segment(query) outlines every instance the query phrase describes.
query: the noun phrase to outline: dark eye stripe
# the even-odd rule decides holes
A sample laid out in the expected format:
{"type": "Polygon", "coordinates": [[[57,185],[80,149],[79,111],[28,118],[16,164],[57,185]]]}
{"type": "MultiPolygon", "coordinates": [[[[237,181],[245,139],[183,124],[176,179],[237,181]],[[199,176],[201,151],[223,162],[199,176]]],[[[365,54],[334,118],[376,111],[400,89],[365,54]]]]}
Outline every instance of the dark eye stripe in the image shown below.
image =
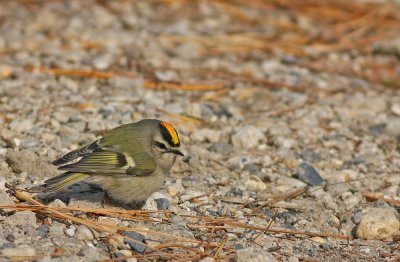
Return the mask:
{"type": "Polygon", "coordinates": [[[165,144],[157,141],[155,141],[155,144],[158,148],[163,149],[167,149],[167,148],[165,144]]]}

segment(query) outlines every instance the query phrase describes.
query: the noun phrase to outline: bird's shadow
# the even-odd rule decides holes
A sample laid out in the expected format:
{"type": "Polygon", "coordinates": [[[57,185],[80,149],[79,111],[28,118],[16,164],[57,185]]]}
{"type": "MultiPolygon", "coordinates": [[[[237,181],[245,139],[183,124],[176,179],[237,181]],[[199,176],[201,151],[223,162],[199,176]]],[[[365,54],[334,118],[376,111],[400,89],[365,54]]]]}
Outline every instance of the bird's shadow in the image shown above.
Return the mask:
{"type": "Polygon", "coordinates": [[[144,206],[145,202],[136,203],[132,203],[128,205],[115,201],[108,196],[107,192],[102,189],[96,185],[85,182],[79,182],[64,189],[57,192],[38,193],[36,196],[39,199],[45,204],[49,204],[55,200],[58,199],[67,205],[72,206],[76,206],[96,208],[115,208],[136,209],[140,209],[144,206]]]}

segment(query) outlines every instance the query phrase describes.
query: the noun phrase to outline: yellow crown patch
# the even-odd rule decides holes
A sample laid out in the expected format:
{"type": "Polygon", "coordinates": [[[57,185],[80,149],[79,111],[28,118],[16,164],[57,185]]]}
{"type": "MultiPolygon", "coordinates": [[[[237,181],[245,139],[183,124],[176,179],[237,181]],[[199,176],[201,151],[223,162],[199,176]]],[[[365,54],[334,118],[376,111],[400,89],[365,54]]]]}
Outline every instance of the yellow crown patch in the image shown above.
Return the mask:
{"type": "Polygon", "coordinates": [[[161,124],[166,130],[168,133],[169,134],[165,137],[164,138],[174,146],[179,146],[180,142],[178,135],[176,131],[172,125],[166,122],[163,122],[162,120],[161,124]]]}

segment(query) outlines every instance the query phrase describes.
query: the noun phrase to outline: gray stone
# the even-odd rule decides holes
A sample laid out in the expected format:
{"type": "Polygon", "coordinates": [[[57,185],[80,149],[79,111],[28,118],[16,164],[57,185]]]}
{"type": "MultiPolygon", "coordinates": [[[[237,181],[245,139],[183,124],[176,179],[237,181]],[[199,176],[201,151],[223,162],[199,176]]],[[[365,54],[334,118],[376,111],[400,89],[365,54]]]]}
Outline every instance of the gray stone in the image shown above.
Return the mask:
{"type": "Polygon", "coordinates": [[[44,178],[44,176],[54,176],[60,174],[56,167],[50,164],[44,159],[30,150],[8,150],[6,156],[6,160],[8,164],[15,173],[19,173],[26,172],[31,175],[37,179],[44,178]]]}
{"type": "Polygon", "coordinates": [[[16,213],[12,215],[5,218],[3,223],[13,228],[16,226],[37,228],[38,226],[36,223],[36,214],[31,211],[17,211],[16,213]]]}
{"type": "Polygon", "coordinates": [[[124,238],[124,242],[129,245],[130,248],[135,252],[140,253],[144,253],[145,249],[146,251],[146,246],[141,244],[140,243],[140,242],[145,243],[145,239],[144,235],[141,234],[136,232],[128,231],[126,231],[122,234],[130,238],[124,238]],[[132,239],[136,240],[137,241],[133,241],[132,239]]]}
{"type": "Polygon", "coordinates": [[[101,192],[85,192],[74,194],[72,195],[68,204],[68,206],[73,207],[86,207],[97,208],[101,208],[104,198],[104,191],[99,191],[101,192]]]}
{"type": "Polygon", "coordinates": [[[42,238],[46,237],[49,232],[49,226],[47,225],[40,225],[37,229],[37,235],[42,238]]]}
{"type": "Polygon", "coordinates": [[[158,198],[153,200],[155,201],[157,205],[157,209],[160,210],[164,210],[168,209],[169,204],[169,200],[165,198],[158,198]]]}
{"type": "Polygon", "coordinates": [[[316,169],[311,165],[305,162],[303,162],[299,164],[298,169],[298,174],[297,172],[298,179],[307,184],[313,186],[317,186],[322,184],[325,182],[316,169]]]}
{"type": "Polygon", "coordinates": [[[114,253],[114,257],[117,258],[127,257],[132,255],[132,252],[129,250],[120,250],[114,253]]]}

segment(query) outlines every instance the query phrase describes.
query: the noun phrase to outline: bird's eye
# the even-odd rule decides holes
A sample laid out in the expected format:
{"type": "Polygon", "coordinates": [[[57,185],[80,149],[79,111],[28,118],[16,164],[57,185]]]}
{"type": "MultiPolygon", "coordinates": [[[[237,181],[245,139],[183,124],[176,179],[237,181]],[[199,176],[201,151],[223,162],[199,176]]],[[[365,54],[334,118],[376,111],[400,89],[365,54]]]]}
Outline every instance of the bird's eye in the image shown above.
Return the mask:
{"type": "Polygon", "coordinates": [[[156,141],[155,140],[155,145],[159,148],[164,150],[167,149],[166,145],[163,143],[156,141]]]}

